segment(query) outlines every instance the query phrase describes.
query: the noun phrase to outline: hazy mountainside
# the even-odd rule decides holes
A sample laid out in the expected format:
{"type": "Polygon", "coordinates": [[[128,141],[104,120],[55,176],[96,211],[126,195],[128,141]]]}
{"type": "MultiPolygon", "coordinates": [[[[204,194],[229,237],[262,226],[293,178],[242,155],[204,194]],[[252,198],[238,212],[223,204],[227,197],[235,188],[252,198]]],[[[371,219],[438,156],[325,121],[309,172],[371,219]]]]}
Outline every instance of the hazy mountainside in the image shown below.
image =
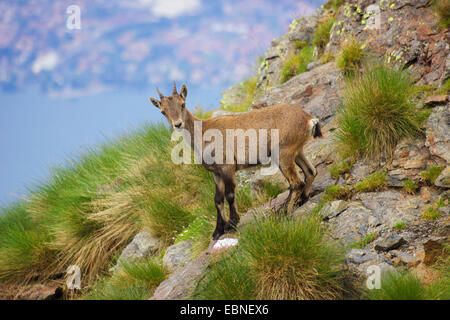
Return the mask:
{"type": "Polygon", "coordinates": [[[53,298],[59,286],[68,297],[78,293],[65,289],[65,271],[71,264],[81,267],[83,297],[94,299],[174,299],[190,298],[213,299],[322,299],[372,298],[377,299],[450,299],[449,242],[450,133],[449,88],[450,90],[449,1],[345,1],[333,0],[311,16],[292,22],[288,33],[274,40],[262,59],[256,76],[225,91],[221,109],[212,114],[260,108],[281,103],[296,104],[320,119],[325,137],[309,142],[304,152],[318,170],[310,200],[287,218],[274,214],[287,196],[287,185],[280,173],[267,177],[253,171],[240,173],[237,200],[242,218],[238,230],[216,243],[209,243],[215,216],[212,176],[198,166],[176,166],[170,160],[169,131],[161,127],[150,127],[103,148],[56,172],[49,184],[39,187],[27,201],[5,209],[0,221],[0,278],[9,294],[19,287],[13,296],[24,298],[53,298]],[[374,267],[382,273],[382,289],[366,291],[365,280],[374,267]]]}

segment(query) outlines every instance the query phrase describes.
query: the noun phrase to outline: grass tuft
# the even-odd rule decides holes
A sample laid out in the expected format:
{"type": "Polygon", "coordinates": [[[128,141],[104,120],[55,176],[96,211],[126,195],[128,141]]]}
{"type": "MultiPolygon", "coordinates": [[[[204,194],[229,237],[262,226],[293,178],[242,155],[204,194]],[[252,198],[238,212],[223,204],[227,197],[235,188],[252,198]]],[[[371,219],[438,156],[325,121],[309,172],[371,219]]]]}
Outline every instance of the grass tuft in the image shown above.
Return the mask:
{"type": "Polygon", "coordinates": [[[421,172],[421,178],[428,183],[432,185],[433,185],[439,175],[444,169],[444,167],[442,166],[431,166],[426,170],[421,172]]]}
{"type": "Polygon", "coordinates": [[[408,194],[414,194],[417,192],[418,188],[418,187],[414,181],[410,179],[405,179],[403,182],[403,190],[408,194]]]}
{"type": "Polygon", "coordinates": [[[326,201],[339,200],[348,200],[351,196],[351,191],[349,187],[347,186],[335,185],[333,185],[326,188],[322,201],[328,202],[326,201]]]}
{"type": "Polygon", "coordinates": [[[89,300],[148,300],[151,296],[156,288],[166,277],[166,272],[160,263],[153,258],[151,258],[144,261],[134,262],[122,262],[123,269],[118,270],[112,277],[104,277],[98,280],[93,289],[84,297],[89,300]]]}
{"type": "Polygon", "coordinates": [[[449,26],[450,24],[450,1],[448,0],[435,0],[433,5],[435,13],[436,13],[439,18],[439,24],[440,26],[445,28],[449,26]]]}
{"type": "Polygon", "coordinates": [[[336,11],[344,4],[345,0],[327,0],[329,1],[322,6],[326,9],[329,9],[335,11],[336,11]]]}
{"type": "Polygon", "coordinates": [[[287,218],[276,218],[272,217],[258,220],[242,229],[239,245],[210,268],[205,277],[199,285],[195,297],[201,299],[332,299],[341,298],[343,293],[343,274],[340,266],[343,256],[341,249],[325,239],[325,231],[321,225],[319,216],[311,215],[295,221],[287,218]]]}
{"type": "Polygon", "coordinates": [[[435,220],[439,218],[441,214],[439,210],[433,206],[430,206],[423,212],[422,217],[425,220],[435,220]]]}
{"type": "Polygon", "coordinates": [[[226,97],[221,101],[223,110],[227,111],[236,112],[243,112],[248,111],[248,109],[252,104],[255,98],[257,90],[257,78],[256,76],[243,81],[240,85],[238,96],[238,102],[234,104],[230,104],[226,102],[226,97]]]}
{"type": "Polygon", "coordinates": [[[406,227],[406,223],[402,221],[400,221],[396,223],[395,222],[394,229],[398,230],[402,230],[406,227]]]}
{"type": "Polygon", "coordinates": [[[333,26],[336,20],[336,16],[330,16],[328,17],[327,17],[319,23],[315,31],[314,40],[313,38],[313,43],[319,50],[322,53],[325,48],[325,47],[328,43],[330,38],[330,33],[333,26]]]}
{"type": "Polygon", "coordinates": [[[361,43],[353,39],[346,42],[337,57],[336,64],[343,74],[347,76],[353,76],[361,67],[363,57],[364,59],[365,54],[361,43]]]}
{"type": "Polygon", "coordinates": [[[383,275],[381,281],[381,289],[367,290],[366,298],[370,300],[424,300],[426,297],[426,289],[417,276],[413,275],[411,272],[401,271],[396,271],[394,272],[390,272],[383,275]]]}
{"type": "Polygon", "coordinates": [[[352,165],[352,161],[342,161],[340,162],[335,164],[330,168],[329,172],[330,176],[334,179],[338,179],[338,178],[346,173],[350,172],[352,165]]]}
{"type": "Polygon", "coordinates": [[[414,102],[416,92],[411,79],[406,71],[391,68],[385,65],[374,65],[366,67],[363,72],[348,83],[343,95],[343,103],[338,112],[338,128],[336,132],[337,143],[343,157],[353,156],[357,158],[378,158],[382,156],[392,156],[395,147],[400,139],[413,137],[421,132],[420,124],[417,118],[417,112],[414,102]]]}
{"type": "Polygon", "coordinates": [[[278,183],[273,182],[269,181],[264,181],[263,187],[264,189],[264,193],[271,199],[275,198],[280,194],[286,190],[278,183]]]}
{"type": "Polygon", "coordinates": [[[305,46],[296,54],[287,57],[283,64],[281,72],[281,77],[280,79],[281,83],[284,83],[293,77],[299,74],[307,71],[306,67],[311,61],[312,63],[313,48],[309,46],[305,46]]]}
{"type": "Polygon", "coordinates": [[[377,238],[379,236],[375,233],[369,233],[371,234],[367,234],[364,238],[359,241],[355,242],[351,247],[353,248],[362,249],[377,238]]]}
{"type": "Polygon", "coordinates": [[[202,119],[206,119],[211,118],[212,115],[214,111],[212,110],[203,110],[203,108],[199,106],[197,106],[193,111],[193,113],[197,118],[202,119]]]}
{"type": "Polygon", "coordinates": [[[380,191],[386,188],[387,184],[387,182],[386,173],[382,172],[375,172],[360,182],[355,185],[355,191],[360,192],[367,192],[380,191]]]}

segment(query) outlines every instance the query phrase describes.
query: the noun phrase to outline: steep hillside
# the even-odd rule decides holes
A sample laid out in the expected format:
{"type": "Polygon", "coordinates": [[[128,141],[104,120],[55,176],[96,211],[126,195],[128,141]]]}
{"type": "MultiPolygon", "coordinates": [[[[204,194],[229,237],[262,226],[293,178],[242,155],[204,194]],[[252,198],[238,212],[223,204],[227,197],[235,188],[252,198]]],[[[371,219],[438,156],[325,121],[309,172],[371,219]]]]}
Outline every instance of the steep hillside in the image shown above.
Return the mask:
{"type": "MultiPolygon", "coordinates": [[[[448,299],[450,295],[448,260],[449,230],[449,132],[450,117],[448,95],[450,87],[449,30],[445,22],[445,12],[439,11],[442,6],[428,1],[331,1],[313,15],[293,22],[288,33],[273,41],[266,53],[256,76],[256,85],[250,110],[282,103],[298,105],[320,119],[325,138],[312,141],[306,147],[306,153],[319,172],[313,184],[313,198],[293,213],[293,220],[273,221],[274,213],[287,196],[286,192],[270,203],[246,214],[237,234],[228,236],[240,240],[238,245],[225,251],[214,246],[178,270],[157,288],[153,299],[175,299],[191,297],[205,299],[252,299],[257,298],[314,299],[345,298],[394,299],[448,299]],[[376,267],[382,274],[382,289],[373,291],[366,288],[366,280],[376,267]],[[308,248],[308,255],[297,246],[308,248]],[[325,252],[330,257],[328,261],[321,255],[325,252]],[[331,247],[337,242],[340,249],[331,247]]],[[[244,82],[224,92],[223,109],[229,110],[247,100],[248,84],[244,82]]],[[[257,189],[266,178],[255,172],[245,177],[257,189]]],[[[287,187],[282,175],[278,173],[269,179],[287,187]]]]}
{"type": "Polygon", "coordinates": [[[52,298],[62,288],[65,297],[97,299],[352,299],[450,299],[449,243],[450,126],[450,55],[447,0],[349,1],[331,0],[311,16],[293,21],[288,33],[272,41],[255,76],[225,91],[221,108],[211,115],[262,108],[274,104],[287,103],[299,106],[320,119],[325,137],[308,142],[305,153],[318,171],[310,200],[287,218],[276,214],[287,195],[287,185],[280,173],[267,177],[253,171],[240,173],[237,200],[242,217],[238,230],[215,243],[210,241],[215,217],[213,178],[199,166],[177,166],[170,161],[170,132],[162,126],[153,126],[106,145],[56,171],[49,182],[35,188],[27,200],[5,209],[0,217],[0,281],[8,297],[27,298],[52,298]],[[81,267],[82,290],[70,290],[65,286],[66,270],[71,264],[81,267]],[[365,286],[367,278],[375,270],[380,270],[382,288],[374,291],[365,286]]]}

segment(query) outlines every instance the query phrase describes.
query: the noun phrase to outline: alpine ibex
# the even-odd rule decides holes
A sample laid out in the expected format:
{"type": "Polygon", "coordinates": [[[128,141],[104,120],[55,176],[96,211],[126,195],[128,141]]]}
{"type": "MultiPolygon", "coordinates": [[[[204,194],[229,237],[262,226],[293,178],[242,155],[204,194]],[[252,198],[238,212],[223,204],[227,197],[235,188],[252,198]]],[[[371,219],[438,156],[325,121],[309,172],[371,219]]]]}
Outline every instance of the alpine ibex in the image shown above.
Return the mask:
{"type": "MultiPolygon", "coordinates": [[[[193,138],[195,122],[200,121],[202,137],[204,133],[211,129],[221,133],[223,137],[229,137],[225,134],[229,129],[240,130],[249,130],[253,129],[261,132],[261,129],[272,132],[272,129],[278,129],[278,167],[290,185],[290,193],[284,205],[287,213],[291,213],[295,204],[301,205],[308,200],[312,183],[317,173],[315,168],[305,156],[303,152],[303,147],[311,137],[321,137],[322,134],[318,119],[314,118],[298,106],[284,104],[271,106],[240,114],[228,115],[202,120],[197,118],[187,110],[185,103],[188,91],[186,85],[182,85],[180,93],[178,93],[174,81],[172,96],[165,96],[157,89],[160,99],[150,98],[151,103],[160,110],[175,130],[185,129],[193,138]],[[302,182],[296,168],[296,163],[304,173],[306,182],[302,182]]],[[[202,165],[213,174],[216,188],[215,199],[215,204],[217,211],[217,221],[215,230],[213,234],[213,239],[217,239],[223,234],[234,228],[240,220],[235,203],[235,191],[236,185],[235,172],[242,169],[261,164],[261,161],[249,161],[250,156],[249,151],[251,146],[244,143],[245,161],[238,162],[235,156],[232,161],[209,164],[202,160],[202,165]],[[223,216],[225,197],[230,207],[229,219],[226,224],[223,216]]],[[[272,135],[268,135],[262,143],[267,144],[265,150],[270,150],[272,135]]],[[[225,138],[223,142],[224,147],[231,142],[234,149],[234,135],[229,141],[225,138]]],[[[201,140],[202,150],[211,142],[201,140]]],[[[191,146],[195,153],[197,151],[192,138],[191,146]]],[[[261,140],[261,133],[256,139],[261,140]]]]}

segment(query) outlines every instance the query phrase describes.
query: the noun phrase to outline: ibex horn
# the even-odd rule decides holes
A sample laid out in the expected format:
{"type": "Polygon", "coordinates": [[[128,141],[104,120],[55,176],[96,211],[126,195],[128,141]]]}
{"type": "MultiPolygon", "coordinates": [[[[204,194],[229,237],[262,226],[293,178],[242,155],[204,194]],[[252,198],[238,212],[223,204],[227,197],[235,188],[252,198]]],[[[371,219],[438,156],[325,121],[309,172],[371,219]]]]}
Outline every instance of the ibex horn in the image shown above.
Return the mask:
{"type": "Polygon", "coordinates": [[[174,80],[173,85],[173,94],[178,94],[177,91],[176,84],[174,80]]]}
{"type": "Polygon", "coordinates": [[[159,90],[158,87],[156,89],[160,97],[161,100],[164,96],[159,90]]]}

